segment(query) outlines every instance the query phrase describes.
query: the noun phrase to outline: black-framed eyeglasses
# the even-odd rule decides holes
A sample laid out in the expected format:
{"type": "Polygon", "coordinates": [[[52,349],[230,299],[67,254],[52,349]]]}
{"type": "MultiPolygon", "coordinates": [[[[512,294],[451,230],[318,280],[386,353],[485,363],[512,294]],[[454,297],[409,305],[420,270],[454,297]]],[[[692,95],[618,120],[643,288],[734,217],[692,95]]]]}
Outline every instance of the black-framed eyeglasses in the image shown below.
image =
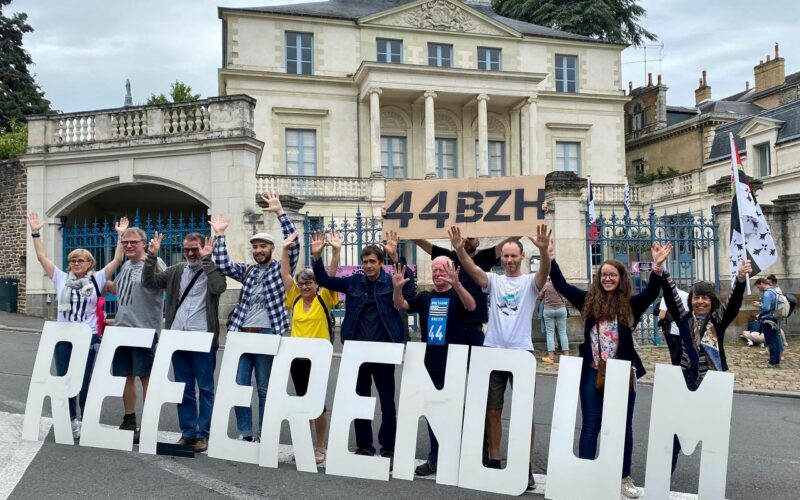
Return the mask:
{"type": "Polygon", "coordinates": [[[124,246],[134,246],[139,243],[145,241],[143,240],[122,240],[121,243],[124,246]]]}
{"type": "Polygon", "coordinates": [[[183,250],[184,253],[199,253],[200,249],[198,248],[190,248],[184,247],[183,250]]]}
{"type": "Polygon", "coordinates": [[[313,281],[305,281],[301,282],[298,282],[297,284],[298,288],[309,288],[315,285],[316,283],[313,281]]]}

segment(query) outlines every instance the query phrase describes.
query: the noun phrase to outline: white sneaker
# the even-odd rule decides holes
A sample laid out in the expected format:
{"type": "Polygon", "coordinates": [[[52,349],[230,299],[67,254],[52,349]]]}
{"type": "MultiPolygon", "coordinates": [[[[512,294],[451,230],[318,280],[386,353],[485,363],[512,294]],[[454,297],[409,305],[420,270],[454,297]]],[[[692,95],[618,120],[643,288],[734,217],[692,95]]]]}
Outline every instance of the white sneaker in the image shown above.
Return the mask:
{"type": "Polygon", "coordinates": [[[624,497],[631,498],[639,498],[641,495],[641,491],[636,486],[632,478],[629,476],[622,479],[621,490],[624,497]]]}
{"type": "Polygon", "coordinates": [[[81,424],[80,420],[77,419],[77,418],[73,418],[71,422],[72,432],[73,438],[76,439],[76,440],[80,438],[81,424]]]}

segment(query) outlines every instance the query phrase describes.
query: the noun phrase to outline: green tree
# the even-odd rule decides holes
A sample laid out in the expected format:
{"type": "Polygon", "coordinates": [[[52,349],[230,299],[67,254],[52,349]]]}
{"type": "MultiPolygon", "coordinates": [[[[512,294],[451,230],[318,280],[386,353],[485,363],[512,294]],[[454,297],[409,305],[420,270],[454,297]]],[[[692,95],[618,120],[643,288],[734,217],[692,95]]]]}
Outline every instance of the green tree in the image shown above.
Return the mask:
{"type": "Polygon", "coordinates": [[[640,47],[645,41],[657,41],[657,36],[639,25],[639,21],[647,13],[637,0],[493,0],[491,5],[498,14],[519,20],[572,33],[593,37],[612,42],[629,43],[640,47]]]}
{"type": "Polygon", "coordinates": [[[50,101],[44,98],[44,94],[27,67],[33,63],[29,53],[22,48],[23,34],[33,32],[33,28],[27,24],[27,13],[14,13],[9,17],[4,14],[3,9],[10,4],[11,0],[0,0],[0,131],[10,130],[13,120],[24,123],[27,115],[40,114],[50,111],[50,101]]]}
{"type": "Polygon", "coordinates": [[[151,94],[147,101],[146,105],[161,105],[168,104],[171,102],[175,103],[188,102],[199,100],[201,96],[200,94],[192,94],[192,87],[176,79],[175,83],[171,83],[169,97],[162,93],[158,94],[151,94]]]}
{"type": "Polygon", "coordinates": [[[12,119],[8,127],[8,130],[0,133],[0,160],[4,160],[18,157],[25,153],[27,145],[27,125],[12,119]]]}

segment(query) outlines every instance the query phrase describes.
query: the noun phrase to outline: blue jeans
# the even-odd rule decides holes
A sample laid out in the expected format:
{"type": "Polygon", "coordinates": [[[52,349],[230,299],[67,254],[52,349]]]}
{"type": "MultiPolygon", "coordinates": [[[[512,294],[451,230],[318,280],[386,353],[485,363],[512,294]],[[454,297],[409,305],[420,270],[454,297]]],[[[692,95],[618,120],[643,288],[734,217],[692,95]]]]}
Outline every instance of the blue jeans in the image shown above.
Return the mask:
{"type": "Polygon", "coordinates": [[[783,349],[782,346],[782,340],[779,332],[766,322],[761,322],[760,331],[764,336],[765,342],[769,350],[769,365],[778,365],[780,362],[780,354],[783,349]]]}
{"type": "MultiPolygon", "coordinates": [[[[258,419],[259,435],[262,427],[265,403],[267,391],[273,360],[273,356],[245,353],[239,360],[236,379],[237,384],[250,387],[253,372],[255,373],[256,385],[258,396],[258,419]]],[[[244,407],[236,406],[234,410],[237,422],[238,433],[243,437],[253,437],[252,412],[251,407],[244,407]]],[[[269,328],[261,331],[260,333],[271,334],[273,329],[269,328]]]]}
{"type": "Polygon", "coordinates": [[[555,351],[554,341],[555,331],[558,331],[560,346],[562,351],[569,351],[569,346],[567,332],[567,310],[565,306],[560,308],[544,308],[543,313],[544,321],[546,332],[546,341],[548,353],[555,351]]]}
{"type": "MultiPolygon", "coordinates": [[[[603,392],[597,390],[595,384],[597,369],[590,368],[590,373],[580,387],[580,395],[582,415],[582,427],[579,440],[579,458],[595,460],[597,451],[597,442],[602,424],[603,392]]],[[[624,446],[622,477],[630,476],[633,443],[632,422],[636,393],[635,388],[629,392],[624,446]]]]}
{"type": "MultiPolygon", "coordinates": [[[[373,363],[363,363],[359,371],[356,383],[356,392],[359,396],[370,397],[373,379],[377,390],[381,407],[382,417],[378,437],[382,452],[394,452],[396,433],[396,407],[394,399],[395,388],[394,365],[373,363]]],[[[357,447],[364,449],[374,454],[372,422],[365,419],[355,419],[354,424],[357,447]]]]}
{"type": "Polygon", "coordinates": [[[173,369],[175,381],[185,383],[182,403],[177,405],[178,420],[181,429],[182,437],[189,439],[199,439],[208,440],[214,399],[214,373],[216,365],[217,347],[212,347],[209,353],[186,351],[176,351],[173,357],[173,369]],[[199,392],[199,410],[196,396],[195,385],[197,385],[199,392]]]}
{"type": "MultiPolygon", "coordinates": [[[[69,398],[68,405],[71,419],[76,419],[78,414],[77,408],[79,403],[81,410],[81,417],[85,408],[88,391],[96,356],[100,341],[98,335],[92,335],[92,338],[87,358],[83,379],[82,386],[78,397],[69,398]]],[[[56,376],[64,376],[67,372],[71,356],[72,348],[72,344],[68,342],[58,342],[55,347],[54,352],[54,357],[56,372],[56,376]]]]}

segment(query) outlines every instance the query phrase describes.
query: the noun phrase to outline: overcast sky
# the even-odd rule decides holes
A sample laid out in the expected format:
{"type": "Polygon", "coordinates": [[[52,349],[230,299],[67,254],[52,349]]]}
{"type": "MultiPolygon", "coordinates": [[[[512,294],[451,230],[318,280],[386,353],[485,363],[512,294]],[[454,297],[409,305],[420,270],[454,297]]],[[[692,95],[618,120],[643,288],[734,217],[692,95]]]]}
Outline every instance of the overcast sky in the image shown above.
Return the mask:
{"type": "MultiPolygon", "coordinates": [[[[126,77],[131,80],[134,103],[143,103],[151,93],[167,92],[171,81],[179,79],[189,84],[204,97],[218,95],[217,72],[221,62],[221,23],[217,17],[217,6],[250,6],[299,3],[291,0],[62,0],[58,1],[14,0],[4,13],[26,11],[35,32],[25,37],[24,46],[32,55],[37,79],[56,109],[66,112],[117,107],[123,105],[126,77]]],[[[707,70],[713,98],[721,98],[744,89],[746,79],[754,83],[753,66],[773,52],[773,44],[779,41],[787,74],[800,71],[800,36],[797,25],[800,5],[796,0],[770,0],[766,2],[747,0],[643,0],[648,15],[641,24],[658,35],[663,47],[647,47],[647,71],[663,74],[663,82],[669,86],[668,103],[674,105],[694,105],[694,88],[702,70],[707,70]]],[[[634,87],[645,84],[644,49],[629,48],[623,54],[623,89],[632,80],[634,87]]]]}

